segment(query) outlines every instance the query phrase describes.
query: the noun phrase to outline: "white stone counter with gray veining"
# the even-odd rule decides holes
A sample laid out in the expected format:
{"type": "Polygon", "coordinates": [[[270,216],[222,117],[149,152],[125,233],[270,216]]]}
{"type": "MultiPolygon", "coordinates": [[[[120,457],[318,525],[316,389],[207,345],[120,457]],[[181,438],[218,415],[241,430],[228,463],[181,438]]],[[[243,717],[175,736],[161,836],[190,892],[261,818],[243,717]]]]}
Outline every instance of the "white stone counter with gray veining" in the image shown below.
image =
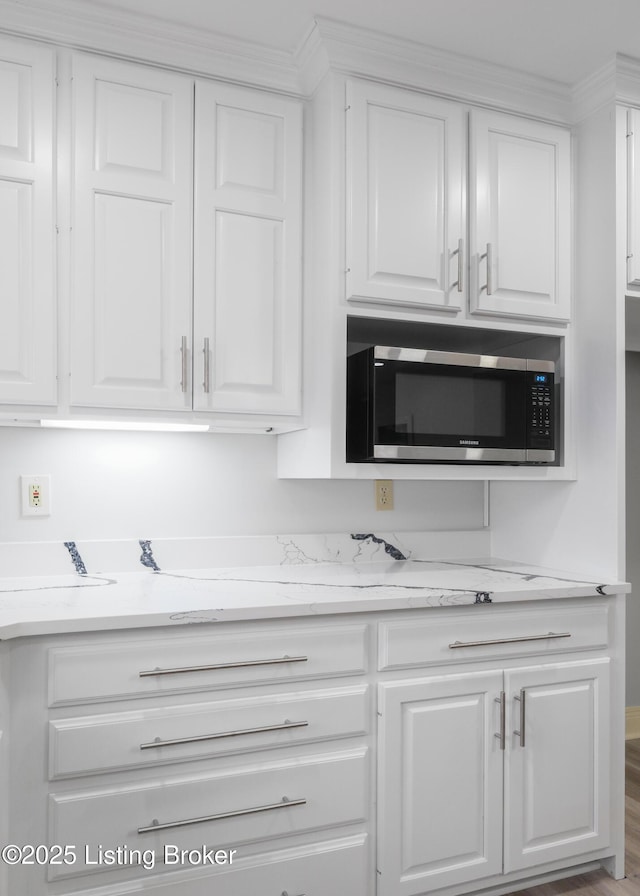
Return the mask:
{"type": "MultiPolygon", "coordinates": [[[[65,542],[64,553],[72,573],[34,576],[7,576],[0,579],[0,639],[45,634],[309,616],[346,613],[471,605],[478,602],[495,603],[609,595],[630,591],[628,583],[590,581],[578,573],[544,569],[499,559],[432,559],[420,546],[419,534],[405,535],[370,535],[277,537],[256,553],[273,561],[267,565],[220,565],[220,549],[211,567],[181,569],[166,561],[185,556],[185,545],[176,553],[175,546],[142,540],[135,545],[137,570],[109,573],[94,571],[100,555],[96,546],[65,542]],[[87,556],[93,557],[93,564],[84,563],[87,556]]],[[[223,547],[235,556],[229,543],[223,547]]]]}

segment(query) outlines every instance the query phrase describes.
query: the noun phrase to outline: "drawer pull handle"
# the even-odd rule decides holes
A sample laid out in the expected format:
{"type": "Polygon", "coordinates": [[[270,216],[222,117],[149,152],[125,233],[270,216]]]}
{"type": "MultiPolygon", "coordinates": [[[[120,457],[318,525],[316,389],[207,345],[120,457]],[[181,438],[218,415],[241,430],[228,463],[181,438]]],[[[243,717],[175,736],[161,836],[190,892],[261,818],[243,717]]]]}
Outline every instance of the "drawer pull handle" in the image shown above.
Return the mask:
{"type": "Polygon", "coordinates": [[[306,805],[307,800],[303,798],[299,799],[290,799],[284,796],[279,803],[271,804],[228,812],[164,823],[159,823],[155,818],[151,825],[138,828],[138,834],[154,832],[183,827],[190,825],[215,821],[238,817],[285,808],[297,806],[306,805]]]}
{"type": "MultiPolygon", "coordinates": [[[[281,896],[289,896],[288,891],[282,891],[282,892],[281,896]]],[[[297,895],[299,896],[306,896],[306,894],[302,893],[300,894],[297,895]]],[[[293,896],[293,894],[291,895],[293,896]]]]}
{"type": "Polygon", "coordinates": [[[281,664],[304,662],[308,661],[308,656],[303,656],[293,657],[285,656],[278,658],[206,665],[162,669],[157,667],[155,670],[146,670],[139,673],[139,677],[159,676],[164,675],[194,672],[211,671],[259,666],[281,664]]]}
{"type": "Polygon", "coordinates": [[[157,739],[152,742],[140,744],[140,749],[145,750],[169,746],[194,743],[230,737],[282,730],[286,730],[304,727],[309,725],[308,721],[301,721],[293,722],[286,720],[281,724],[269,725],[258,727],[242,729],[210,734],[165,740],[157,739]]]}
{"type": "Polygon", "coordinates": [[[450,649],[455,649],[469,647],[489,646],[551,639],[567,638],[571,637],[571,633],[560,633],[548,632],[547,634],[539,635],[522,636],[510,638],[464,642],[458,641],[452,643],[448,645],[450,649]]]}

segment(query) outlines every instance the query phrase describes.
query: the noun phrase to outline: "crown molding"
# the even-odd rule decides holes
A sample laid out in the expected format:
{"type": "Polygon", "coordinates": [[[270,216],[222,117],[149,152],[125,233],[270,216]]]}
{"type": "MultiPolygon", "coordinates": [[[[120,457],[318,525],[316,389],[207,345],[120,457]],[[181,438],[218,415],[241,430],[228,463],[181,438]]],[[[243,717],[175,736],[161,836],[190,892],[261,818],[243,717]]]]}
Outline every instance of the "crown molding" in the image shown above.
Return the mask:
{"type": "Polygon", "coordinates": [[[619,53],[616,57],[617,78],[616,89],[616,99],[619,103],[636,106],[640,106],[640,60],[619,53]]]}
{"type": "Polygon", "coordinates": [[[108,10],[83,0],[0,0],[0,32],[68,48],[96,52],[170,69],[297,96],[310,96],[329,71],[372,79],[478,105],[566,124],[578,122],[608,102],[640,106],[640,61],[620,54],[574,86],[490,63],[320,17],[313,21],[294,53],[276,50],[213,32],[177,25],[127,10],[108,10]]]}
{"type": "Polygon", "coordinates": [[[301,71],[301,80],[305,93],[310,94],[329,70],[352,76],[368,77],[473,103],[565,123],[571,120],[571,89],[570,85],[456,54],[318,17],[295,54],[296,62],[301,71]]]}
{"type": "Polygon", "coordinates": [[[15,36],[27,37],[64,47],[105,53],[123,59],[148,62],[154,65],[296,95],[300,94],[298,71],[291,54],[242,41],[212,32],[176,25],[128,11],[106,10],[80,0],[29,0],[28,5],[15,0],[0,0],[0,30],[15,36]]]}
{"type": "Polygon", "coordinates": [[[616,59],[614,58],[575,85],[572,91],[572,107],[573,111],[572,120],[576,124],[593,114],[604,106],[615,102],[616,94],[617,68],[616,59]]]}
{"type": "Polygon", "coordinates": [[[640,106],[640,60],[621,54],[616,54],[611,60],[576,85],[573,90],[573,120],[576,124],[606,105],[618,103],[623,105],[640,106]]]}

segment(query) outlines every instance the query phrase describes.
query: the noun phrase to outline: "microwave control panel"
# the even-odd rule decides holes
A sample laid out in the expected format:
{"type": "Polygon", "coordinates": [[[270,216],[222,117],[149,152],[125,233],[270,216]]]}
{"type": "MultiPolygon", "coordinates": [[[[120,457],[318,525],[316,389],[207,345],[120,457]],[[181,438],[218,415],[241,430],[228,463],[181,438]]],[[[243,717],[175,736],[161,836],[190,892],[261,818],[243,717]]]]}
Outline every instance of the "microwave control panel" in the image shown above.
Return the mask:
{"type": "Polygon", "coordinates": [[[532,371],[529,375],[530,380],[528,385],[529,401],[528,428],[528,447],[535,449],[554,449],[554,412],[553,403],[554,381],[553,374],[547,372],[541,373],[532,371]]]}

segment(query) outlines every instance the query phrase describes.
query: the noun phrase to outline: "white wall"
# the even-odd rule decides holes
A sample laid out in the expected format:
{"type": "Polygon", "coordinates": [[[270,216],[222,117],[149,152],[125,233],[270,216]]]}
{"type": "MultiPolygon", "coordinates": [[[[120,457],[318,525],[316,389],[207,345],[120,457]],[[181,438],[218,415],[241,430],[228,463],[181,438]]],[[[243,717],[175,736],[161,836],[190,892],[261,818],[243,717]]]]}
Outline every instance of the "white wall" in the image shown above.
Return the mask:
{"type": "Polygon", "coordinates": [[[574,337],[575,361],[568,366],[564,387],[573,395],[575,417],[573,431],[577,452],[577,480],[570,482],[528,483],[496,483],[492,484],[491,519],[494,554],[580,572],[587,578],[602,579],[624,577],[624,443],[618,435],[624,433],[624,364],[623,337],[624,319],[619,270],[615,260],[621,261],[624,275],[624,253],[618,252],[617,233],[624,233],[624,220],[619,221],[617,209],[625,209],[624,197],[617,197],[616,171],[624,164],[624,130],[616,143],[616,108],[612,105],[600,108],[575,130],[575,217],[576,259],[581,260],[574,268],[574,337]]]}
{"type": "Polygon", "coordinates": [[[399,531],[480,528],[483,520],[483,485],[479,482],[396,482],[394,511],[375,512],[373,482],[351,481],[280,480],[276,478],[276,437],[248,435],[206,434],[107,433],[0,428],[0,542],[108,539],[368,531],[399,531]],[[52,515],[48,518],[20,518],[19,474],[50,474],[52,478],[52,515]]]}

